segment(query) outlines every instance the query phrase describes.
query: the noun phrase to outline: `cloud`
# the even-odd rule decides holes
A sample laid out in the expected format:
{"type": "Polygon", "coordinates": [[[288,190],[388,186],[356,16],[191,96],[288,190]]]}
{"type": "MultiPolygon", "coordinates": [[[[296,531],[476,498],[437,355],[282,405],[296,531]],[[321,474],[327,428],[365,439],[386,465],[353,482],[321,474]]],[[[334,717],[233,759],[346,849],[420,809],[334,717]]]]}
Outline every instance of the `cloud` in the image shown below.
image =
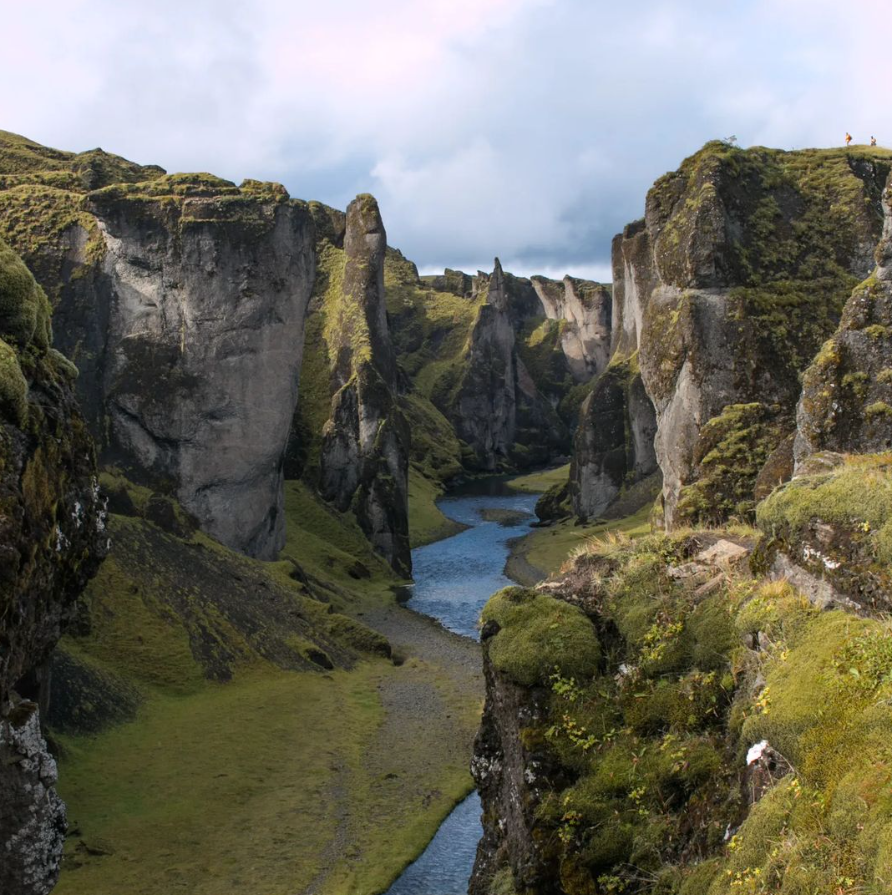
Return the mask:
{"type": "Polygon", "coordinates": [[[892,6],[885,0],[749,0],[734,5],[695,0],[640,0],[633,6],[593,0],[335,0],[323,4],[301,0],[161,0],[140,6],[101,0],[49,0],[41,4],[9,4],[3,15],[7,33],[0,69],[3,126],[64,149],[104,148],[173,170],[210,170],[235,180],[248,176],[282,180],[293,194],[342,206],[359,190],[378,194],[391,241],[424,268],[489,266],[495,254],[517,272],[608,271],[610,237],[641,212],[649,183],[711,138],[736,134],[742,143],[793,146],[837,144],[846,129],[864,141],[880,124],[889,88],[881,38],[892,24],[892,6]]]}

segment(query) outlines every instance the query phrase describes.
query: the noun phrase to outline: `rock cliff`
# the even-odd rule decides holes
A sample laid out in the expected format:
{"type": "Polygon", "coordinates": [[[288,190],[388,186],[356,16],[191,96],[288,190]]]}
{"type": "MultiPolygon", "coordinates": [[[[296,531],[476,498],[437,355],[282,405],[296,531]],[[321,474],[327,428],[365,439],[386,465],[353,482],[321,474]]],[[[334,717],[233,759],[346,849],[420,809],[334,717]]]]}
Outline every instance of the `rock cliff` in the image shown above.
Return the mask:
{"type": "Polygon", "coordinates": [[[579,411],[579,423],[574,439],[568,490],[573,511],[579,519],[596,518],[603,515],[624,490],[656,472],[658,468],[654,445],[657,423],[653,405],[644,387],[639,364],[639,341],[643,327],[644,311],[654,284],[649,235],[642,221],[629,225],[612,243],[613,284],[610,340],[611,353],[609,365],[599,371],[579,411]]]}
{"type": "Polygon", "coordinates": [[[562,324],[560,328],[560,345],[575,382],[585,382],[602,371],[606,366],[610,356],[612,295],[609,287],[566,276],[559,285],[542,277],[533,277],[531,282],[547,319],[557,321],[562,324]]]}
{"type": "Polygon", "coordinates": [[[313,220],[305,204],[290,200],[282,187],[248,180],[240,187],[210,175],[164,175],[162,169],[141,167],[96,150],[89,159],[16,141],[7,134],[0,139],[7,151],[0,165],[0,233],[24,254],[55,303],[60,346],[80,368],[79,394],[104,459],[126,466],[133,477],[172,491],[208,532],[229,546],[259,557],[272,559],[284,543],[282,508],[282,462],[297,396],[305,313],[314,277],[313,220]]]}
{"type": "Polygon", "coordinates": [[[884,196],[885,227],[875,257],[877,266],[871,275],[855,289],[846,304],[839,328],[825,344],[804,375],[802,395],[798,406],[796,439],[794,446],[795,459],[800,463],[812,453],[823,450],[860,452],[882,451],[892,448],[892,182],[888,182],[884,196]]]}
{"type": "Polygon", "coordinates": [[[658,469],[654,445],[656,419],[653,406],[643,386],[636,353],[625,359],[617,353],[609,366],[595,381],[591,392],[582,404],[571,461],[569,492],[574,514],[580,518],[597,518],[603,515],[624,489],[655,473],[658,469]]]}
{"type": "Polygon", "coordinates": [[[501,463],[508,463],[515,440],[517,423],[518,363],[515,350],[515,332],[508,310],[508,295],[501,264],[496,260],[493,273],[487,285],[486,301],[479,309],[470,332],[466,363],[460,373],[453,400],[447,410],[459,437],[474,450],[479,468],[494,472],[501,463]]]}
{"type": "MultiPolygon", "coordinates": [[[[753,515],[755,482],[764,464],[795,428],[794,413],[800,390],[799,376],[838,323],[845,300],[873,267],[873,253],[882,231],[881,195],[891,164],[885,151],[808,150],[788,153],[758,148],[747,151],[713,142],[656,183],[647,196],[645,219],[627,227],[613,244],[614,291],[612,341],[615,359],[625,360],[637,350],[643,386],[656,411],[656,457],[662,473],[665,520],[668,525],[753,515]]],[[[619,452],[621,438],[592,432],[599,419],[617,417],[616,388],[595,388],[577,439],[576,511],[584,516],[601,510],[616,487],[617,475],[605,475],[610,450],[619,452]]],[[[646,403],[638,402],[637,431],[653,426],[646,403]]]]}
{"type": "MultiPolygon", "coordinates": [[[[641,348],[642,376],[658,414],[657,454],[663,471],[666,523],[702,518],[715,487],[683,493],[703,476],[703,460],[709,457],[729,475],[743,480],[723,492],[750,490],[759,470],[757,463],[742,472],[734,448],[745,441],[750,455],[766,457],[793,428],[793,413],[800,389],[799,376],[836,324],[853,285],[870,271],[882,227],[880,196],[889,171],[888,158],[832,150],[785,153],[758,149],[743,151],[710,146],[657,183],[648,195],[646,221],[651,238],[657,283],[646,309],[641,348]],[[708,423],[739,405],[760,404],[758,409],[723,427],[727,452],[699,443],[708,423]]],[[[736,510],[751,513],[752,497],[736,510]]]]}
{"type": "Polygon", "coordinates": [[[329,273],[325,329],[332,396],[330,415],[323,428],[320,461],[320,492],[341,511],[352,509],[370,541],[398,573],[408,577],[411,567],[408,532],[408,478],[409,432],[397,398],[397,369],[387,321],[384,276],[386,235],[377,204],[372,196],[360,195],[347,209],[342,269],[338,263],[329,273]]]}
{"type": "Polygon", "coordinates": [[[75,368],[51,347],[50,308],[47,298],[26,267],[5,243],[0,242],[0,807],[0,890],[18,895],[42,895],[52,889],[58,874],[66,825],[64,806],[55,792],[56,766],[41,735],[39,716],[46,662],[73,610],[74,602],[97,569],[107,548],[104,502],[100,497],[92,442],[74,399],[75,368]]]}

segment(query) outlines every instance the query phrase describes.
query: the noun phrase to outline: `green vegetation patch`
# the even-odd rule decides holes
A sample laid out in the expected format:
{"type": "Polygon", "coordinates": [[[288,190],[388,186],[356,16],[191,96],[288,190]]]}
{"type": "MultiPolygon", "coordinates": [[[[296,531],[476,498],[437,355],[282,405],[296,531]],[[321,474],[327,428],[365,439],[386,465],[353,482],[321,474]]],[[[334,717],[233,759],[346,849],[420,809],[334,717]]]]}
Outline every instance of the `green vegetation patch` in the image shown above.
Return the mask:
{"type": "Polygon", "coordinates": [[[878,563],[892,563],[892,454],[854,456],[828,473],[799,477],[778,489],[757,507],[758,526],[769,535],[785,540],[792,540],[807,524],[817,521],[836,524],[848,530],[852,539],[871,554],[878,563]]]}
{"type": "Polygon", "coordinates": [[[7,342],[22,348],[32,344],[42,349],[48,349],[51,339],[50,325],[51,309],[43,290],[36,282],[31,273],[15,252],[0,239],[0,336],[7,342]]]}
{"type": "Polygon", "coordinates": [[[489,642],[489,654],[494,666],[520,685],[530,686],[546,684],[553,673],[588,681],[597,671],[600,658],[599,642],[593,626],[581,610],[548,596],[520,588],[507,588],[494,595],[486,605],[481,616],[481,624],[496,623],[500,630],[489,642]]]}
{"type": "MultiPolygon", "coordinates": [[[[892,643],[888,621],[817,610],[789,582],[753,578],[746,567],[722,572],[705,589],[669,572],[690,562],[716,534],[685,531],[630,540],[619,535],[588,545],[566,569],[566,582],[592,615],[600,644],[594,652],[602,672],[594,680],[576,672],[551,673],[549,718],[527,737],[544,741],[564,783],[544,795],[538,809],[540,841],[550,843],[543,853],[569,893],[655,891],[669,895],[860,893],[885,891],[892,853],[892,643]],[[746,770],[747,752],[764,739],[782,757],[774,781],[755,791],[746,770]]],[[[849,507],[876,490],[877,460],[868,458],[822,478],[844,478],[836,496],[852,490],[849,507]]],[[[862,512],[878,523],[886,517],[868,500],[862,512]]],[[[778,496],[766,502],[779,512],[778,496]]],[[[528,656],[522,667],[536,667],[528,656]]]]}
{"type": "Polygon", "coordinates": [[[555,487],[561,487],[568,481],[570,464],[564,465],[512,478],[508,483],[510,488],[527,493],[544,493],[555,487]]]}
{"type": "Polygon", "coordinates": [[[435,502],[443,494],[443,489],[435,481],[419,472],[414,466],[410,466],[409,475],[409,511],[410,543],[413,548],[425,545],[451,536],[464,530],[465,526],[445,516],[435,502]]]}
{"type": "Polygon", "coordinates": [[[678,506],[678,519],[684,525],[715,525],[733,517],[752,523],[755,511],[754,483],[772,452],[779,444],[791,423],[777,420],[769,408],[759,403],[728,405],[701,428],[694,456],[698,471],[697,481],[682,488],[678,506]]]}

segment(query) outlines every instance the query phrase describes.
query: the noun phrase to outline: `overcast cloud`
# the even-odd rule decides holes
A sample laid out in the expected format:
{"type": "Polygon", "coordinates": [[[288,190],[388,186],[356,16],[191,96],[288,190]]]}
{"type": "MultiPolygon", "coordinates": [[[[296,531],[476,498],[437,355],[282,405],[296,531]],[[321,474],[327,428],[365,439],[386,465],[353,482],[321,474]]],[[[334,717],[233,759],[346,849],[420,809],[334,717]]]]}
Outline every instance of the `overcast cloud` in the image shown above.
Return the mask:
{"type": "Polygon", "coordinates": [[[155,0],[150,5],[101,0],[30,3],[2,0],[5,33],[0,66],[0,127],[66,150],[102,148],[171,170],[208,170],[238,182],[245,177],[279,180],[296,196],[342,207],[358,192],[370,191],[379,198],[390,241],[425,269],[490,267],[495,254],[514,272],[609,277],[610,239],[629,221],[641,216],[648,185],[710,139],[735,134],[742,144],[790,147],[838,145],[847,128],[862,143],[872,134],[892,146],[892,122],[888,114],[892,77],[886,46],[892,23],[890,0],[643,0],[625,4],[595,0],[297,0],[155,0]]]}

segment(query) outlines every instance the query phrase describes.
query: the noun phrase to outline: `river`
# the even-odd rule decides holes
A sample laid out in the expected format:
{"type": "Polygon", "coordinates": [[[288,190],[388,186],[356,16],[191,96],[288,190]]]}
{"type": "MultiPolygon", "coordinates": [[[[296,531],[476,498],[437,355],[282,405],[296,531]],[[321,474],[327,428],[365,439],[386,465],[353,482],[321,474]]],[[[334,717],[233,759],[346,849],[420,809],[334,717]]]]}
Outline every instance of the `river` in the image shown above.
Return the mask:
{"type": "MultiPolygon", "coordinates": [[[[513,583],[503,572],[510,550],[509,541],[528,533],[535,518],[533,511],[538,495],[515,492],[506,487],[505,479],[491,479],[465,486],[439,501],[440,509],[449,517],[470,527],[457,535],[412,551],[414,586],[409,589],[408,607],[438,620],[450,630],[471,638],[478,638],[477,624],[481,609],[493,592],[513,583]],[[501,521],[487,520],[484,515],[500,515],[501,521]]],[[[478,842],[482,834],[479,797],[474,793],[453,810],[424,852],[400,877],[389,890],[388,895],[466,895],[478,842]]]]}

